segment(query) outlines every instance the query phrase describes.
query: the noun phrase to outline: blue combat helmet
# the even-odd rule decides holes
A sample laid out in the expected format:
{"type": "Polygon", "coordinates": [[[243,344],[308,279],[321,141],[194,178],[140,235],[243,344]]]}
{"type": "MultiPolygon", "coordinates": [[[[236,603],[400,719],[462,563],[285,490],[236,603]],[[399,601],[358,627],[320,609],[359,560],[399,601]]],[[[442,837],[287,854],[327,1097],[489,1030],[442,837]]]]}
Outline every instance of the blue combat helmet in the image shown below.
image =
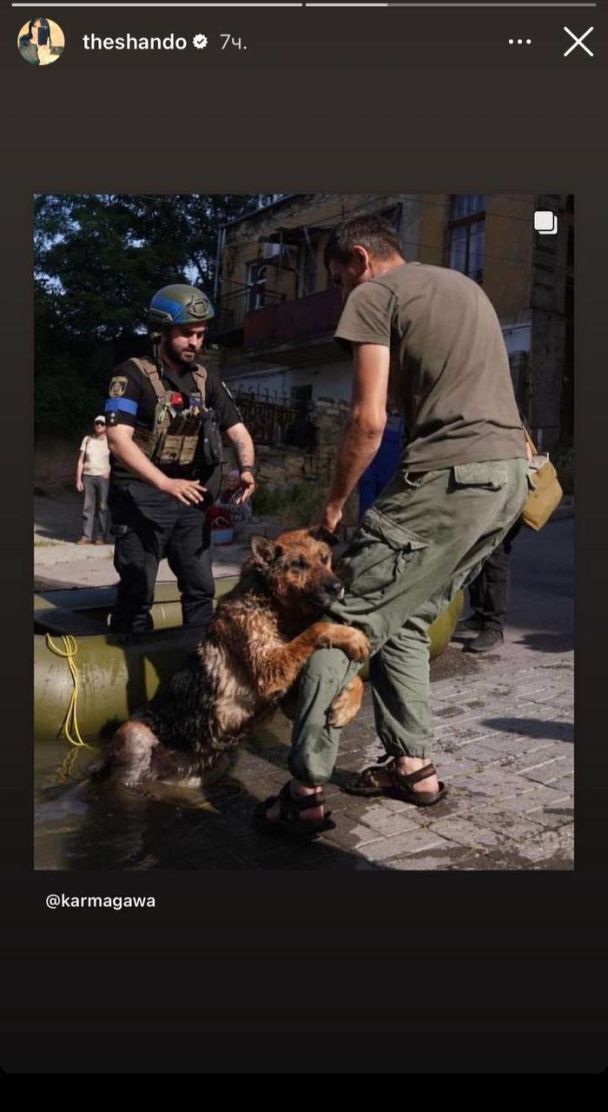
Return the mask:
{"type": "Polygon", "coordinates": [[[155,293],[150,303],[148,314],[148,325],[150,332],[154,333],[178,325],[185,325],[203,323],[215,317],[215,311],[208,297],[200,290],[184,284],[175,284],[163,287],[155,293]]]}

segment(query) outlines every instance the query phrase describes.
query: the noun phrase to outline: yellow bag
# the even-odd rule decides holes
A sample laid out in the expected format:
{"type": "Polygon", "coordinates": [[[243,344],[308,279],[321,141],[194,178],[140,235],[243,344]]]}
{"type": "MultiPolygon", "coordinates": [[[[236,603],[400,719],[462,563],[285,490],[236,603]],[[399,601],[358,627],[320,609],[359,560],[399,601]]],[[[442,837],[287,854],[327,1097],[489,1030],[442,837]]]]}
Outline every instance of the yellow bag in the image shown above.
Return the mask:
{"type": "Polygon", "coordinates": [[[548,455],[539,455],[531,438],[526,430],[524,430],[532,453],[528,475],[532,488],[522,511],[522,517],[524,524],[537,531],[545,525],[563,498],[563,492],[558,480],[556,469],[550,461],[548,455]]]}

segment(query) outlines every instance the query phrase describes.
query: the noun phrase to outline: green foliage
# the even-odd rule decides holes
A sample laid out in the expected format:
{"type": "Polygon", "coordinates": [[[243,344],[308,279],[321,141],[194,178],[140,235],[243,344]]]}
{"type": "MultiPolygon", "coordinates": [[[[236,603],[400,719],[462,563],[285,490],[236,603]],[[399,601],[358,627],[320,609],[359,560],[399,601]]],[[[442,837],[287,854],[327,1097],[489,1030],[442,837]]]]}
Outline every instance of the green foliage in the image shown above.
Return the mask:
{"type": "MultiPolygon", "coordinates": [[[[316,482],[296,482],[286,486],[278,486],[262,483],[257,486],[253,499],[253,510],[256,517],[267,517],[286,524],[302,527],[318,523],[327,501],[329,490],[328,485],[316,482]]],[[[354,524],[356,520],[357,496],[353,495],[347,502],[342,524],[354,524]]]]}
{"type": "Polygon", "coordinates": [[[145,319],[150,296],[162,285],[182,281],[198,285],[211,295],[216,261],[217,234],[221,223],[257,206],[257,195],[107,195],[40,195],[35,198],[34,243],[35,273],[36,427],[55,432],[71,432],[90,423],[91,414],[101,407],[111,369],[121,360],[146,350],[145,319]]]}

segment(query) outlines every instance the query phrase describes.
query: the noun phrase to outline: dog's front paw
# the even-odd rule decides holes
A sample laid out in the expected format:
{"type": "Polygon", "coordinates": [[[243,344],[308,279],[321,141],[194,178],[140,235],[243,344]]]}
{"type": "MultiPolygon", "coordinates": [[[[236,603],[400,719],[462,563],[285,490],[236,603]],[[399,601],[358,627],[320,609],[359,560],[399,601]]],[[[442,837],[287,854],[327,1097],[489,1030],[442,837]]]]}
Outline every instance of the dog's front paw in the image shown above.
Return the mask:
{"type": "Polygon", "coordinates": [[[349,637],[346,646],[342,646],[344,650],[351,660],[360,662],[365,660],[369,657],[371,649],[370,644],[366,636],[361,631],[353,629],[348,629],[349,637]]]}
{"type": "Polygon", "coordinates": [[[366,636],[360,631],[349,626],[329,625],[320,640],[320,644],[340,649],[353,661],[360,662],[366,659],[370,654],[370,645],[366,636]]]}

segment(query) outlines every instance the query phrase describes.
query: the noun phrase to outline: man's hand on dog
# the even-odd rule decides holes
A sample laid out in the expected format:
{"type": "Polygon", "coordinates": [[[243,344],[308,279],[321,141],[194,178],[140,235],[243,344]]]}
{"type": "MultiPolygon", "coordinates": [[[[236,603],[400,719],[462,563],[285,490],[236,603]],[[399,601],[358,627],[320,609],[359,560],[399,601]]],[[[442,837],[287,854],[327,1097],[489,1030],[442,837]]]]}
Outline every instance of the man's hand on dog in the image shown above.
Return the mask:
{"type": "Polygon", "coordinates": [[[328,503],[325,507],[321,521],[321,526],[329,532],[335,534],[343,516],[343,505],[336,503],[328,503]]]}

